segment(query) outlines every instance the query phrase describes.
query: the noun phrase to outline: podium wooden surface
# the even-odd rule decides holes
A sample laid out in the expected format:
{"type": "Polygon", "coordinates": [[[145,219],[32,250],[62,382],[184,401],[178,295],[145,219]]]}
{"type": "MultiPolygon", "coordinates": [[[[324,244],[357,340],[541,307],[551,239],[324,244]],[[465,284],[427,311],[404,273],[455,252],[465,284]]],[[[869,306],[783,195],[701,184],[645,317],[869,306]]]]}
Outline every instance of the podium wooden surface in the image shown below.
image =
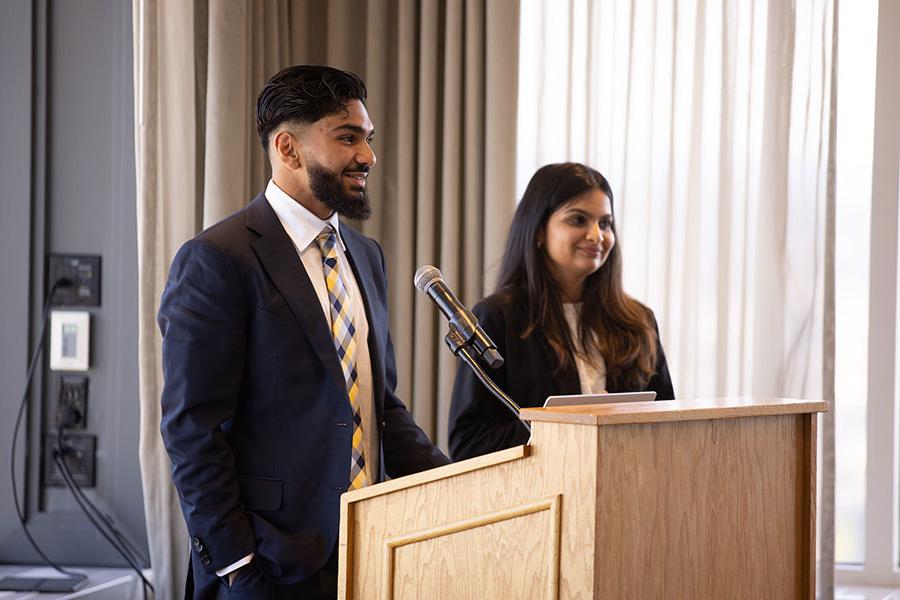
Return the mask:
{"type": "Polygon", "coordinates": [[[682,598],[813,598],[815,594],[816,413],[828,410],[825,401],[738,398],[577,406],[522,410],[534,428],[531,443],[344,494],[341,503],[339,598],[379,599],[682,598]]]}

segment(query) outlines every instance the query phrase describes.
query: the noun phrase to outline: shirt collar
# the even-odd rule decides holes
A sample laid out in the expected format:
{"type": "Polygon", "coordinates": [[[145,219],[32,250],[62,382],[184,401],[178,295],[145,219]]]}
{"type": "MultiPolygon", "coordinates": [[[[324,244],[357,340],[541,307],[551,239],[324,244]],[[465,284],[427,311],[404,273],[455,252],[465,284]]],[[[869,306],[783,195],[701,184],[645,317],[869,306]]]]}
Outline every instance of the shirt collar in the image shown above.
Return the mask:
{"type": "Polygon", "coordinates": [[[322,220],[281,189],[270,178],[264,195],[299,251],[303,251],[314,241],[326,225],[330,225],[336,233],[337,240],[343,252],[347,250],[340,234],[340,221],[335,211],[327,219],[322,220]]]}

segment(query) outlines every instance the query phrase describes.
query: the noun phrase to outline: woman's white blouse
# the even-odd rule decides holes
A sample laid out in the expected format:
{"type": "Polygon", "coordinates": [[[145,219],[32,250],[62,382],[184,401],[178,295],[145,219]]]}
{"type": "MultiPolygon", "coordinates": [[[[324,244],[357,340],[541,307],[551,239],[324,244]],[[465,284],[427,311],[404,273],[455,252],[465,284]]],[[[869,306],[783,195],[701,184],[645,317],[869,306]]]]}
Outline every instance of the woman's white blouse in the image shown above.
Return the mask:
{"type": "Polygon", "coordinates": [[[578,331],[582,304],[583,303],[563,303],[564,313],[576,351],[575,360],[582,394],[595,394],[606,393],[606,364],[601,354],[595,352],[590,356],[586,356],[582,347],[578,331]]]}

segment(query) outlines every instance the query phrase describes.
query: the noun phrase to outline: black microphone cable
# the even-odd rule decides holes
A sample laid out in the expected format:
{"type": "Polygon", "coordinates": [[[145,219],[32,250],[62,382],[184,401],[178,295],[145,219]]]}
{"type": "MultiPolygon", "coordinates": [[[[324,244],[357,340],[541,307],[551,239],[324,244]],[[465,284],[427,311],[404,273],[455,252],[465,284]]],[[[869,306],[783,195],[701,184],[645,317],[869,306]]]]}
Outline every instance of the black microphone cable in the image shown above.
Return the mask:
{"type": "MultiPolygon", "coordinates": [[[[64,459],[65,452],[62,446],[63,427],[68,421],[64,418],[57,433],[56,447],[53,453],[53,459],[63,479],[79,506],[94,526],[110,543],[142,580],[143,597],[147,599],[147,587],[154,593],[154,588],[144,576],[138,565],[140,552],[135,549],[115,526],[87,497],[75,481],[64,459]],[[98,517],[109,529],[111,535],[97,522],[98,517]],[[86,504],[92,508],[97,518],[92,515],[86,504]]],[[[62,574],[82,580],[86,578],[86,574],[69,571],[58,565],[43,552],[28,530],[24,514],[18,498],[18,491],[15,476],[16,452],[18,435],[28,401],[30,389],[38,359],[44,346],[47,321],[53,296],[59,288],[71,286],[73,282],[66,278],[60,278],[53,284],[43,307],[37,344],[30,360],[27,371],[25,388],[14,427],[10,457],[10,475],[15,509],[22,529],[33,548],[47,564],[62,574]]]]}
{"type": "Polygon", "coordinates": [[[68,408],[63,414],[57,430],[55,459],[57,453],[65,466],[63,475],[67,475],[74,487],[68,486],[71,492],[80,496],[93,510],[129,555],[123,558],[130,558],[134,563],[149,562],[142,554],[115,525],[111,516],[105,514],[89,499],[75,479],[65,460],[65,456],[72,448],[62,445],[64,440],[63,435],[68,427],[74,422],[84,417],[74,409],[68,408]]]}
{"type": "MultiPolygon", "coordinates": [[[[51,287],[44,304],[39,330],[38,341],[31,358],[27,370],[25,386],[14,427],[10,457],[10,478],[14,504],[19,522],[26,537],[33,548],[46,564],[62,574],[82,580],[86,578],[86,574],[69,571],[61,567],[49,558],[42,550],[29,532],[23,511],[19,502],[15,474],[17,439],[22,420],[28,401],[31,384],[37,362],[43,348],[47,321],[52,298],[58,288],[71,286],[73,282],[66,278],[60,278],[55,281],[51,287]]],[[[27,446],[26,448],[26,472],[27,470],[27,446]]]]}

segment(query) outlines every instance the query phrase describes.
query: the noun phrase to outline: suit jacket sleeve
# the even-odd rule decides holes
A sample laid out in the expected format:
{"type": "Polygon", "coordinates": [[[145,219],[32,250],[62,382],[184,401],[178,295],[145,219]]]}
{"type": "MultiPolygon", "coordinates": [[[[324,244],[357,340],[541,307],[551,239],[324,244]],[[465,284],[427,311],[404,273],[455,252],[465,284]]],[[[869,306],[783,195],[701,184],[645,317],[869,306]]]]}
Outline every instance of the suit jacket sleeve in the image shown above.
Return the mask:
{"type": "Polygon", "coordinates": [[[675,398],[673,386],[670,376],[664,351],[660,339],[658,327],[655,317],[651,313],[654,329],[656,331],[657,347],[657,357],[655,369],[655,373],[648,382],[647,391],[655,391],[657,394],[656,400],[670,400],[675,398]]]}
{"type": "MultiPolygon", "coordinates": [[[[453,389],[449,421],[449,445],[451,456],[454,460],[462,460],[526,443],[530,434],[517,417],[487,390],[468,367],[460,361],[458,365],[453,389]]],[[[510,326],[506,321],[502,307],[490,302],[481,302],[473,307],[473,312],[486,333],[497,346],[502,356],[507,357],[506,341],[509,334],[517,335],[506,330],[510,326]]],[[[495,371],[485,366],[485,372],[504,391],[508,390],[507,383],[510,366],[505,364],[495,371]]]]}
{"type": "Polygon", "coordinates": [[[185,244],[175,257],[161,301],[158,320],[163,339],[163,370],[165,382],[162,394],[161,433],[172,464],[173,480],[178,492],[194,549],[199,555],[206,571],[212,573],[246,556],[255,549],[253,528],[241,505],[234,458],[222,427],[234,414],[240,390],[244,362],[247,310],[239,274],[224,252],[207,241],[196,239],[185,244]]]}
{"type": "MultiPolygon", "coordinates": [[[[428,437],[415,422],[406,407],[395,393],[397,378],[395,355],[392,340],[388,331],[384,360],[385,366],[385,388],[383,410],[382,437],[382,446],[384,454],[384,468],[387,475],[393,478],[407,475],[450,463],[449,459],[437,448],[432,444],[428,437]]],[[[387,279],[384,257],[378,246],[381,263],[381,273],[385,283],[387,279]]],[[[386,282],[384,288],[386,293],[386,282]]]]}

